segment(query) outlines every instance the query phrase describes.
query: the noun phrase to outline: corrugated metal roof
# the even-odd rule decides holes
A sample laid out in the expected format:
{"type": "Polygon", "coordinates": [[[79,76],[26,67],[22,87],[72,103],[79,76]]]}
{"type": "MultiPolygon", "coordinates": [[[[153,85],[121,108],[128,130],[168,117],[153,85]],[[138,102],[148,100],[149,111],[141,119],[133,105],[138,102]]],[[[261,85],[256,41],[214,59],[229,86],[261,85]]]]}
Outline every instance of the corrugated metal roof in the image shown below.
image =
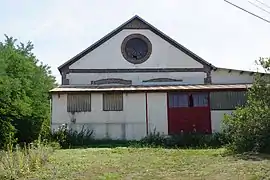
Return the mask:
{"type": "Polygon", "coordinates": [[[203,84],[201,85],[169,85],[149,86],[78,86],[66,85],[55,88],[50,91],[51,92],[95,92],[114,91],[164,91],[185,90],[209,90],[230,89],[245,89],[250,88],[252,84],[215,84],[207,85],[203,84]]]}

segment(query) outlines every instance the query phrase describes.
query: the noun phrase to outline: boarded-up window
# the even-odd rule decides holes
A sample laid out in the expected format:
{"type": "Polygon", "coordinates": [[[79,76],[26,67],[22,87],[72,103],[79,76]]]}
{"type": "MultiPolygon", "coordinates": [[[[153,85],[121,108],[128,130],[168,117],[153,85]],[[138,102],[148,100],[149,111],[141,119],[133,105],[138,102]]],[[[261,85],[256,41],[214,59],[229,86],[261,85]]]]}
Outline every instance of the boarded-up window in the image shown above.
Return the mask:
{"type": "Polygon", "coordinates": [[[211,109],[214,110],[233,110],[238,106],[244,106],[247,100],[246,91],[224,91],[222,92],[211,92],[210,95],[210,101],[211,109]]]}
{"type": "Polygon", "coordinates": [[[121,93],[104,93],[103,96],[103,110],[106,111],[123,111],[123,94],[121,93]]]}
{"type": "Polygon", "coordinates": [[[87,112],[91,111],[91,94],[68,94],[67,97],[67,111],[70,112],[87,112]]]}

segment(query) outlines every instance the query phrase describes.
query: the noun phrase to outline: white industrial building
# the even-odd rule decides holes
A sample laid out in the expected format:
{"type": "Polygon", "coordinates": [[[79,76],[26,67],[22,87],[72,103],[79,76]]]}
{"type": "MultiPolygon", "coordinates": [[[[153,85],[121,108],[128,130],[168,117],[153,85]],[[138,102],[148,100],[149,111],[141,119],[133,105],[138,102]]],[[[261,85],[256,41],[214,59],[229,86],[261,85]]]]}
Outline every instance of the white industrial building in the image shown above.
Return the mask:
{"type": "Polygon", "coordinates": [[[251,86],[254,79],[254,72],[243,71],[216,67],[201,58],[166,35],[138,16],[134,17],[59,67],[62,77],[62,84],[51,91],[52,97],[52,129],[56,129],[62,124],[66,123],[72,128],[79,130],[84,126],[94,131],[95,138],[130,139],[139,139],[154,131],[166,134],[194,131],[208,133],[220,131],[221,122],[225,113],[231,113],[237,105],[243,105],[246,101],[246,89],[251,86]]]}

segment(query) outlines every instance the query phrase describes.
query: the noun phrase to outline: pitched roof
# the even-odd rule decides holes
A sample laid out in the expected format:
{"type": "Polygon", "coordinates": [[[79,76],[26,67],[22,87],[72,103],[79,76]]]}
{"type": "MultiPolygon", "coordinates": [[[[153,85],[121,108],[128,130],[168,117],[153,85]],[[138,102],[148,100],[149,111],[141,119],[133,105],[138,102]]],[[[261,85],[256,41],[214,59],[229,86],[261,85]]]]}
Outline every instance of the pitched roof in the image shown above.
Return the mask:
{"type": "Polygon", "coordinates": [[[198,62],[211,68],[215,69],[215,66],[214,66],[183,46],[162,32],[153,26],[137,15],[136,15],[130,19],[108,34],[78,54],[60,66],[58,68],[60,72],[65,68],[69,66],[77,61],[84,56],[98,47],[105,42],[124,29],[148,29],[165,40],[166,41],[174,46],[198,62]],[[135,27],[134,28],[133,23],[137,23],[141,27],[135,27]]]}

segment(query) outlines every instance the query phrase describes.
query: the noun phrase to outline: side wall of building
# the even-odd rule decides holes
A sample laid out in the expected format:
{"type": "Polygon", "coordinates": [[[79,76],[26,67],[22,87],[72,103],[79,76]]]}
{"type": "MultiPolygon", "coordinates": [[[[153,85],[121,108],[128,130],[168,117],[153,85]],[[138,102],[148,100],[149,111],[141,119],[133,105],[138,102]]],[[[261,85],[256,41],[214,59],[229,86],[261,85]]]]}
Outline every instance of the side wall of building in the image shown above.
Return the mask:
{"type": "MultiPolygon", "coordinates": [[[[52,94],[52,129],[56,130],[61,125],[67,123],[70,127],[79,131],[84,127],[94,131],[94,137],[98,139],[106,138],[119,139],[134,139],[138,140],[147,135],[147,133],[159,132],[166,135],[168,134],[167,96],[167,92],[154,93],[123,93],[123,111],[103,111],[102,99],[103,97],[102,93],[91,93],[91,112],[83,112],[72,114],[67,111],[67,94],[52,94]],[[76,119],[75,123],[71,123],[71,119],[76,119]]],[[[224,117],[224,114],[230,114],[233,110],[211,110],[211,120],[212,132],[219,132],[221,129],[221,123],[224,117]]]]}
{"type": "Polygon", "coordinates": [[[147,128],[149,133],[155,130],[162,133],[167,134],[167,121],[166,98],[166,93],[148,93],[147,95],[144,93],[123,93],[123,111],[103,111],[102,99],[103,97],[102,93],[91,93],[91,112],[75,112],[74,114],[67,112],[67,94],[52,94],[52,129],[56,130],[61,125],[67,123],[71,127],[79,131],[84,127],[94,131],[94,136],[99,139],[103,138],[122,139],[140,139],[146,136],[147,128]],[[76,119],[76,123],[72,123],[70,119],[76,119]],[[146,125],[147,120],[149,124],[146,125]]]}
{"type": "Polygon", "coordinates": [[[69,73],[67,76],[71,85],[80,85],[91,84],[91,81],[93,81],[105,79],[109,79],[113,78],[127,80],[131,81],[133,85],[157,84],[161,84],[165,86],[166,82],[145,82],[143,81],[148,81],[154,79],[162,79],[166,78],[173,79],[172,81],[167,82],[167,84],[204,84],[204,79],[206,76],[204,72],[167,72],[145,73],[133,73],[130,72],[126,73],[69,73]]]}
{"type": "Polygon", "coordinates": [[[254,79],[254,76],[249,73],[251,72],[245,72],[241,73],[241,71],[235,70],[230,71],[226,69],[221,69],[221,68],[215,71],[212,71],[212,83],[215,84],[240,84],[247,83],[245,84],[252,83],[253,83],[254,79]]]}
{"type": "MultiPolygon", "coordinates": [[[[124,73],[71,73],[67,74],[67,80],[68,78],[71,85],[84,85],[89,84],[93,81],[108,79],[121,79],[131,81],[131,84],[136,85],[143,85],[152,84],[156,85],[177,84],[204,84],[204,78],[206,78],[206,74],[203,72],[154,72],[150,73],[144,72],[140,73],[132,72],[128,72],[124,73]],[[154,79],[171,79],[171,81],[158,81],[148,82],[154,79]]],[[[212,76],[211,74],[213,84],[242,84],[247,83],[245,84],[253,83],[255,77],[249,72],[242,72],[237,70],[233,70],[230,72],[226,69],[219,69],[215,71],[212,71],[212,76]]]]}

